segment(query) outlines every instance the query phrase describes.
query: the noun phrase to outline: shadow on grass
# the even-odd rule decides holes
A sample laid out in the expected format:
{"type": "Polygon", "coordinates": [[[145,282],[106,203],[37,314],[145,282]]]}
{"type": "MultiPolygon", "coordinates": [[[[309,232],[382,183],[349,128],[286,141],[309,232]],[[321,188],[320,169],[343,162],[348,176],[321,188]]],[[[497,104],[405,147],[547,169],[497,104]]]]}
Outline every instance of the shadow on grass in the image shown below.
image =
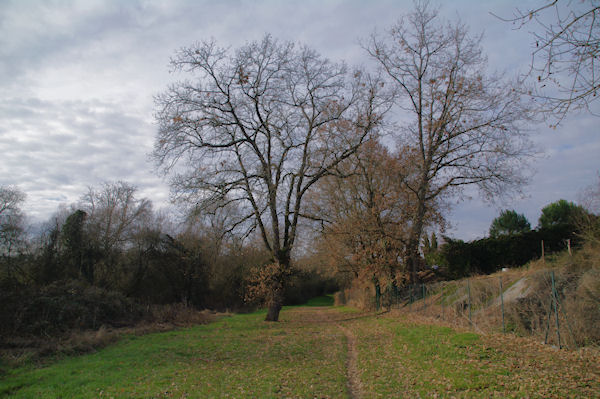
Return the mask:
{"type": "Polygon", "coordinates": [[[334,299],[332,294],[328,294],[330,295],[326,295],[313,298],[307,301],[306,304],[305,304],[301,306],[316,307],[333,306],[334,304],[334,299]]]}

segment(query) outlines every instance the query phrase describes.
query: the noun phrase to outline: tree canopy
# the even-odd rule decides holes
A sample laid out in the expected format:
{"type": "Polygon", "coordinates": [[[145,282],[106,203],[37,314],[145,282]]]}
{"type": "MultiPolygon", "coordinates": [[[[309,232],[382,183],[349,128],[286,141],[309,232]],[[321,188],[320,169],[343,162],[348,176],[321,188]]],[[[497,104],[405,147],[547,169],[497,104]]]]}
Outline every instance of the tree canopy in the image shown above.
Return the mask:
{"type": "Polygon", "coordinates": [[[436,10],[432,10],[427,2],[417,2],[414,10],[392,27],[384,37],[373,35],[365,46],[369,54],[377,63],[395,91],[395,105],[402,121],[399,139],[406,150],[415,152],[413,166],[417,178],[404,181],[405,185],[416,197],[414,212],[409,223],[411,231],[406,250],[406,259],[415,279],[419,256],[419,245],[427,216],[439,201],[446,196],[454,194],[466,185],[477,185],[489,198],[517,187],[524,181],[522,161],[531,151],[524,133],[525,124],[530,117],[528,105],[511,82],[500,75],[488,74],[485,56],[482,51],[479,37],[470,35],[461,23],[449,24],[439,18],[436,10]]]}
{"type": "Polygon", "coordinates": [[[310,198],[310,212],[323,223],[320,245],[326,249],[330,263],[339,272],[351,274],[353,278],[370,280],[374,278],[383,283],[394,281],[404,270],[398,269],[398,260],[403,254],[407,233],[407,224],[412,204],[412,193],[405,188],[400,177],[410,173],[410,160],[404,157],[405,153],[393,154],[379,142],[372,140],[364,145],[355,155],[341,166],[344,177],[330,176],[319,183],[318,190],[310,198]]]}
{"type": "Polygon", "coordinates": [[[560,224],[574,224],[577,222],[577,218],[583,216],[586,212],[584,208],[572,202],[567,201],[563,199],[559,200],[549,204],[542,208],[540,217],[538,221],[538,227],[545,228],[560,224]]]}
{"type": "Polygon", "coordinates": [[[490,237],[495,238],[499,237],[501,235],[508,235],[531,231],[531,226],[524,214],[520,214],[513,210],[503,210],[498,217],[493,220],[490,227],[489,232],[490,237]]]}
{"type": "Polygon", "coordinates": [[[256,230],[278,267],[270,268],[277,275],[268,277],[273,282],[267,319],[277,320],[292,249],[296,240],[298,223],[303,214],[303,199],[319,180],[334,173],[337,166],[352,155],[375,131],[385,111],[385,103],[379,94],[381,83],[360,70],[350,71],[346,65],[333,63],[305,46],[279,42],[267,34],[261,41],[251,42],[232,52],[217,46],[214,41],[201,43],[180,50],[171,62],[174,69],[188,73],[191,78],[174,84],[156,99],[159,130],[155,145],[154,156],[160,168],[172,176],[171,184],[175,197],[205,211],[235,203],[240,215],[230,226],[230,231],[237,231],[246,237],[256,230]]]}

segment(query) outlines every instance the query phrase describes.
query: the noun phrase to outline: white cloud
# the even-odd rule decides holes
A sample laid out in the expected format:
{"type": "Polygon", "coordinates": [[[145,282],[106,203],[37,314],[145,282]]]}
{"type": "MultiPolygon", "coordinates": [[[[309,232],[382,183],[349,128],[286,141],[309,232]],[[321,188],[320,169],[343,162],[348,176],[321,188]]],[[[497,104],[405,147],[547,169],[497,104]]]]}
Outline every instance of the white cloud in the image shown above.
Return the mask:
{"type": "MultiPolygon", "coordinates": [[[[0,123],[0,184],[17,184],[28,194],[27,211],[33,218],[44,218],[54,211],[58,203],[75,202],[88,187],[107,180],[125,180],[138,186],[141,195],[153,199],[159,208],[168,198],[168,188],[153,172],[147,157],[152,148],[155,132],[152,97],[180,75],[169,75],[168,60],[175,50],[199,40],[214,38],[223,46],[238,46],[247,41],[260,39],[267,31],[280,40],[302,41],[333,60],[345,60],[352,64],[367,62],[357,41],[375,30],[384,31],[412,6],[412,1],[380,0],[367,2],[360,0],[328,0],[286,1],[266,0],[190,1],[101,0],[59,1],[24,0],[0,3],[0,123]]],[[[569,119],[557,132],[544,129],[535,140],[547,150],[548,156],[534,165],[538,171],[531,186],[523,188],[529,198],[505,204],[525,213],[535,225],[540,206],[559,198],[574,199],[578,189],[593,182],[600,166],[597,159],[599,138],[596,118],[580,115],[569,119]]],[[[515,31],[491,15],[490,11],[508,17],[520,1],[461,1],[442,4],[442,14],[451,18],[460,17],[474,34],[486,30],[483,43],[488,54],[491,69],[506,70],[513,74],[528,64],[531,39],[527,30],[515,31]]],[[[452,215],[455,228],[449,233],[465,239],[485,235],[497,208],[473,199],[459,204],[452,215]]]]}

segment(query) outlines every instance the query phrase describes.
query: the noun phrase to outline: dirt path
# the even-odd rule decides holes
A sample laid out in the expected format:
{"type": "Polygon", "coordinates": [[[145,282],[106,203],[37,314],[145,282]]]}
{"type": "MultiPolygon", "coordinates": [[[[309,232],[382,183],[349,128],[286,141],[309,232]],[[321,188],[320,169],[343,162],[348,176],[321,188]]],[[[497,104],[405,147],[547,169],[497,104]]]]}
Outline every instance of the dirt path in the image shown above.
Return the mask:
{"type": "Polygon", "coordinates": [[[363,397],[362,392],[362,388],[358,368],[358,353],[356,339],[351,330],[339,323],[336,323],[338,327],[342,330],[347,339],[348,353],[346,364],[347,378],[347,385],[350,397],[353,399],[358,399],[363,397]]]}
{"type": "Polygon", "coordinates": [[[358,367],[358,355],[357,340],[353,332],[343,324],[348,321],[371,316],[363,314],[348,317],[329,307],[315,307],[309,308],[303,312],[296,314],[295,321],[303,323],[326,323],[335,325],[340,329],[346,338],[347,346],[346,373],[348,394],[351,399],[359,399],[364,397],[358,367]]]}

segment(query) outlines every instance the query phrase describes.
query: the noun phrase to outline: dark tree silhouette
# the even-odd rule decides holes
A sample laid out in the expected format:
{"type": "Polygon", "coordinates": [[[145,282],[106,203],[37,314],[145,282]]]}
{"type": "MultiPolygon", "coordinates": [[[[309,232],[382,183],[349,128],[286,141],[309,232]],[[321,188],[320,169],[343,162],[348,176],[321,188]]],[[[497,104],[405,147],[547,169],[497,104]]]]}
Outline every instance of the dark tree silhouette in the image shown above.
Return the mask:
{"type": "Polygon", "coordinates": [[[271,253],[275,267],[269,268],[270,293],[266,299],[269,309],[267,320],[277,321],[283,298],[283,291],[305,196],[321,178],[330,174],[338,164],[355,153],[379,124],[384,111],[378,94],[379,83],[360,71],[350,72],[345,65],[331,63],[307,47],[278,42],[267,35],[262,41],[249,43],[232,53],[209,41],[180,50],[172,61],[173,68],[190,74],[192,78],[173,85],[156,99],[159,130],[155,144],[154,157],[163,171],[172,175],[171,185],[177,199],[204,210],[213,209],[235,203],[240,212],[238,218],[230,224],[230,231],[240,231],[245,237],[257,230],[267,250],[271,253]]]}

